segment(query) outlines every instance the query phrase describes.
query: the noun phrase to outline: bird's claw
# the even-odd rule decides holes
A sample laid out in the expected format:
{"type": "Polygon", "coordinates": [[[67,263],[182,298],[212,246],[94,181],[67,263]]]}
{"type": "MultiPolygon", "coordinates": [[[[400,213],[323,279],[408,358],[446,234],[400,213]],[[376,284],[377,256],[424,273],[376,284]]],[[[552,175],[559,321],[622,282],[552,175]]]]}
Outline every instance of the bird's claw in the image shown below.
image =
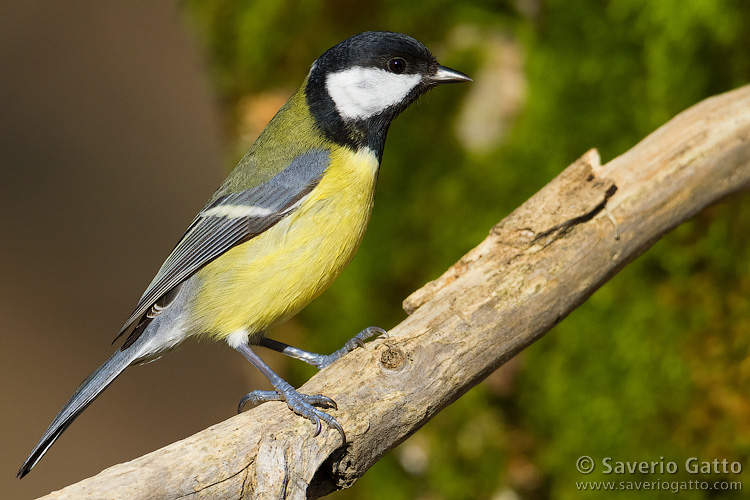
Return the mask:
{"type": "Polygon", "coordinates": [[[322,421],[339,432],[344,443],[346,442],[346,437],[343,429],[334,417],[315,407],[338,409],[337,405],[334,400],[326,396],[319,394],[311,395],[301,394],[290,386],[276,391],[264,391],[256,390],[245,395],[241,400],[238,407],[238,413],[241,413],[245,405],[250,402],[255,405],[270,401],[285,401],[290,409],[297,414],[311,421],[315,426],[314,437],[318,436],[322,430],[322,421]]]}
{"type": "Polygon", "coordinates": [[[322,369],[326,367],[358,347],[365,347],[365,341],[374,338],[381,336],[388,337],[387,331],[379,327],[372,326],[366,328],[345,343],[343,347],[329,355],[322,355],[313,363],[318,369],[322,369]]]}
{"type": "MultiPolygon", "coordinates": [[[[346,443],[346,437],[343,429],[333,416],[315,407],[338,409],[336,403],[330,398],[319,394],[313,395],[300,394],[293,387],[272,372],[269,378],[276,389],[275,391],[265,391],[255,390],[245,395],[238,404],[238,413],[242,412],[245,405],[249,403],[255,405],[270,401],[285,401],[290,409],[299,415],[308,419],[315,425],[314,436],[318,436],[322,430],[322,422],[338,431],[344,443],[346,443]]],[[[364,329],[344,344],[342,348],[327,356],[309,353],[295,349],[294,352],[301,352],[304,356],[300,355],[292,356],[303,360],[321,369],[331,364],[356,348],[365,346],[365,341],[378,336],[387,336],[387,332],[379,327],[372,326],[364,329]]],[[[283,344],[275,343],[266,346],[284,353],[291,348],[283,344]]],[[[247,357],[254,353],[241,351],[247,357]]]]}

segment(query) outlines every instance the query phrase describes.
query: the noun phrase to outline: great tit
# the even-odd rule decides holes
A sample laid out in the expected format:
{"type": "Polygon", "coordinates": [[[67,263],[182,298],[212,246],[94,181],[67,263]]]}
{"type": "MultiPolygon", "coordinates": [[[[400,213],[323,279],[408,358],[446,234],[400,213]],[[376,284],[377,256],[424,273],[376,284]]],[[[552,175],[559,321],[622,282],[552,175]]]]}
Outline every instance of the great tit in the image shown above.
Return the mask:
{"type": "Polygon", "coordinates": [[[412,102],[438,84],[471,81],[465,74],[440,65],[424,45],[407,35],[389,32],[366,32],[350,37],[327,51],[315,61],[300,88],[286,102],[225,181],[198,214],[157,273],[118,335],[129,334],[121,347],[80,386],[52,422],[17,473],[18,478],[26,475],[70,424],[126,367],[154,359],[190,337],[205,337],[228,342],[268,378],[276,391],[252,391],[241,400],[240,411],[245,402],[285,401],[292,411],[313,421],[319,434],[322,420],[338,431],[346,442],[344,431],[334,418],[317,407],[335,408],[335,402],[325,396],[300,394],[266,365],[250,346],[261,345],[323,368],[370,338],[385,332],[372,326],[357,335],[340,350],[327,356],[309,353],[266,338],[264,333],[272,326],[291,317],[322,293],[348,264],[358,248],[370,216],[378,172],[389,123],[412,102]]]}

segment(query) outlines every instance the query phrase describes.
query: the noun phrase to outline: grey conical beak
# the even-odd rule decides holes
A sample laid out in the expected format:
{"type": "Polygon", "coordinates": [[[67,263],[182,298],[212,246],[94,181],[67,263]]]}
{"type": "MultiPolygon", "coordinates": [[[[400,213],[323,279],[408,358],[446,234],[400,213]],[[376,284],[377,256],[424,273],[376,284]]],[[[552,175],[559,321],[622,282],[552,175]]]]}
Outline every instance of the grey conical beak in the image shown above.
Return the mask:
{"type": "Polygon", "coordinates": [[[451,83],[468,82],[473,81],[470,77],[465,74],[450,68],[440,65],[438,65],[436,72],[427,78],[432,82],[438,84],[451,83]]]}

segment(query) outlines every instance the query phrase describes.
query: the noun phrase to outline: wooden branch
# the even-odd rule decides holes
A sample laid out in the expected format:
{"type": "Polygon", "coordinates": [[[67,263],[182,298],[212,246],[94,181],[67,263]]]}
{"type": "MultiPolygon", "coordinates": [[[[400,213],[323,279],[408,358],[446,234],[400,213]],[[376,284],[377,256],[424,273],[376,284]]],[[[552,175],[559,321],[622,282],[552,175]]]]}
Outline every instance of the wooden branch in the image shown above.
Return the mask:
{"type": "Polygon", "coordinates": [[[145,499],[150,498],[315,498],[352,485],[372,464],[508,359],[542,336],[617,272],[674,227],[716,201],[750,186],[750,85],[704,101],[677,116],[626,153],[601,167],[597,151],[591,150],[490,231],[490,236],[437,279],[410,296],[403,305],[411,316],[391,331],[388,339],[374,341],[317,374],[301,390],[328,395],[338,402],[339,410],[333,413],[346,431],[349,442],[342,448],[338,432],[326,428],[314,439],[311,424],[291,413],[283,403],[268,403],[145,456],[120,465],[45,497],[50,499],[107,498],[145,499]]]}

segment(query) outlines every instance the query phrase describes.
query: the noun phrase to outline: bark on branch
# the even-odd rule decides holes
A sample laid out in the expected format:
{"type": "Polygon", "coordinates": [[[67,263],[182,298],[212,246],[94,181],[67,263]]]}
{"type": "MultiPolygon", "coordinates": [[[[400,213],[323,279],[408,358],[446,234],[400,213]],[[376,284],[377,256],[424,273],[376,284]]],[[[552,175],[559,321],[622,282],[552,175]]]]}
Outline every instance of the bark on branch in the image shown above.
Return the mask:
{"type": "Polygon", "coordinates": [[[352,485],[373,463],[507,360],[542,336],[630,261],[641,254],[666,233],[707,206],[750,185],[750,85],[700,102],[671,120],[626,153],[602,166],[597,151],[592,149],[491,230],[489,236],[440,277],[408,297],[403,306],[411,316],[391,331],[389,337],[357,350],[313,377],[301,390],[331,396],[340,408],[333,413],[345,429],[349,442],[342,448],[338,432],[326,428],[314,439],[310,423],[292,414],[283,403],[268,403],[138,459],[111,468],[44,498],[52,499],[105,498],[149,499],[208,498],[314,498],[352,485]]]}

